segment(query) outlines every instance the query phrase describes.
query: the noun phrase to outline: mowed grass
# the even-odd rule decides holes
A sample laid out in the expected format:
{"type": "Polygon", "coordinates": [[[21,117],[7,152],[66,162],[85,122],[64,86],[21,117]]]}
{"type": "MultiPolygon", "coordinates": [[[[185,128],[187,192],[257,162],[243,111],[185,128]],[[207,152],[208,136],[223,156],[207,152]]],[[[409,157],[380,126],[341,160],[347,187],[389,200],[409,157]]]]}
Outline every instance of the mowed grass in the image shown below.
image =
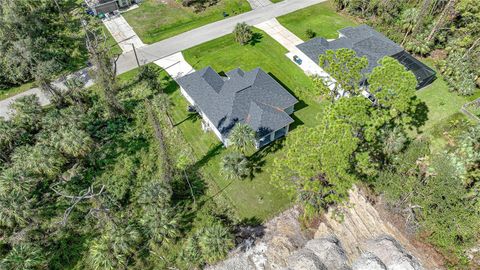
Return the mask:
{"type": "MultiPolygon", "coordinates": [[[[204,133],[201,129],[201,119],[189,115],[187,111],[188,104],[178,90],[171,95],[174,104],[172,115],[175,121],[187,140],[193,148],[206,179],[210,184],[212,195],[224,197],[231,205],[239,219],[262,221],[272,217],[290,206],[292,201],[285,191],[272,185],[270,177],[273,160],[281,154],[283,145],[282,140],[265,148],[251,156],[251,160],[260,165],[261,170],[254,173],[254,177],[241,180],[229,180],[222,175],[220,167],[221,158],[232,149],[225,149],[212,132],[204,133]]],[[[313,100],[299,98],[302,89],[311,89],[312,83],[308,77],[285,56],[286,50],[278,43],[261,31],[256,32],[264,36],[253,45],[242,46],[233,41],[233,35],[228,35],[190,49],[184,52],[185,59],[198,70],[210,65],[218,72],[230,70],[239,67],[247,71],[259,67],[270,74],[301,100],[296,109],[294,116],[296,122],[288,136],[295,136],[296,132],[295,126],[304,124],[312,126],[316,124],[315,116],[322,111],[322,105],[313,100]]]]}
{"type": "Polygon", "coordinates": [[[316,36],[330,39],[339,37],[337,31],[343,28],[356,25],[354,21],[347,17],[339,14],[335,12],[335,9],[330,2],[320,3],[277,18],[280,23],[285,27],[303,40],[308,40],[306,32],[309,29],[316,33],[316,36]]]}
{"type": "Polygon", "coordinates": [[[0,100],[4,100],[8,98],[16,95],[26,91],[36,86],[35,85],[33,82],[29,82],[19,86],[7,88],[5,89],[0,89],[0,100]]]}
{"type": "Polygon", "coordinates": [[[127,12],[123,14],[125,18],[144,43],[150,44],[202,26],[216,21],[224,19],[223,12],[226,12],[230,17],[250,10],[252,9],[246,0],[220,0],[218,4],[207,8],[203,11],[196,13],[192,8],[184,7],[179,3],[173,0],[169,0],[167,5],[158,0],[145,0],[140,4],[139,8],[127,12]]]}
{"type": "MultiPolygon", "coordinates": [[[[480,91],[477,91],[473,96],[461,96],[454,92],[449,91],[449,87],[437,69],[437,79],[430,85],[418,91],[417,90],[417,95],[426,105],[428,109],[428,118],[425,124],[421,129],[421,132],[432,140],[433,149],[443,149],[447,142],[448,136],[454,134],[449,134],[444,132],[455,133],[457,128],[461,129],[465,128],[458,122],[471,122],[472,120],[460,112],[461,107],[466,103],[480,97],[480,91]]],[[[433,62],[429,59],[422,59],[423,62],[433,68],[433,62]]]]}

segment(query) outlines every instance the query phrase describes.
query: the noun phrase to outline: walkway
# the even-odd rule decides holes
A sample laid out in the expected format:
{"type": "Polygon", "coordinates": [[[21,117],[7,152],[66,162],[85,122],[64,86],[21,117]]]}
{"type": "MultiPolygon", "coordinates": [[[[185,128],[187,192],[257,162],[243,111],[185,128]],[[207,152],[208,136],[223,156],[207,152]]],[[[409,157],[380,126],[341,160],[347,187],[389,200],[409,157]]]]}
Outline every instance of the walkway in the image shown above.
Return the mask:
{"type": "Polygon", "coordinates": [[[128,52],[133,51],[133,46],[140,48],[145,46],[145,45],[134,31],[132,27],[128,23],[120,13],[119,15],[102,20],[104,24],[120,47],[123,52],[128,52]]]}
{"type": "Polygon", "coordinates": [[[183,54],[180,52],[156,61],[154,63],[161,67],[175,80],[188,74],[195,72],[194,68],[184,59],[183,54]]]}
{"type": "Polygon", "coordinates": [[[304,42],[304,41],[291,32],[279,23],[276,18],[272,19],[256,25],[254,26],[264,31],[280,43],[284,47],[291,51],[297,50],[296,46],[304,42]]]}
{"type": "Polygon", "coordinates": [[[268,0],[248,0],[252,9],[256,9],[267,6],[272,4],[273,3],[268,0]]]}

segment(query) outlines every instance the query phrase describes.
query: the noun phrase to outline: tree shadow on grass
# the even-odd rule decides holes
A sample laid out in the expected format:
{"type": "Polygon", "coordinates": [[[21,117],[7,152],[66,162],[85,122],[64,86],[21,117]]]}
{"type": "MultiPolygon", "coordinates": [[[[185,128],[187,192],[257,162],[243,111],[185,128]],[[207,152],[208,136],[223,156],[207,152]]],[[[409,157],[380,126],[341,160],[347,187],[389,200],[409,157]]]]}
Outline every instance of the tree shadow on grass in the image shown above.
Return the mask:
{"type": "Polygon", "coordinates": [[[163,76],[161,79],[163,90],[164,93],[169,95],[175,92],[179,87],[177,83],[176,83],[174,79],[167,75],[162,74],[163,76]]]}
{"type": "Polygon", "coordinates": [[[249,43],[251,46],[255,46],[256,44],[260,43],[263,38],[263,34],[256,32],[254,33],[253,33],[252,37],[249,43]]]}
{"type": "Polygon", "coordinates": [[[424,126],[428,119],[428,114],[429,110],[427,104],[424,102],[420,102],[417,106],[415,114],[413,117],[413,125],[417,128],[417,132],[421,133],[422,132],[418,129],[423,126],[424,126]]]}
{"type": "Polygon", "coordinates": [[[218,144],[211,146],[210,148],[204,156],[194,164],[193,168],[194,168],[198,169],[202,167],[206,164],[213,158],[221,153],[224,147],[222,143],[218,143],[218,144]]]}
{"type": "Polygon", "coordinates": [[[266,146],[262,148],[256,152],[248,158],[251,163],[252,169],[250,176],[249,177],[252,181],[256,174],[263,172],[263,168],[266,164],[266,160],[265,160],[267,156],[275,153],[283,148],[284,146],[285,137],[278,139],[266,146]]]}
{"type": "Polygon", "coordinates": [[[187,117],[179,122],[174,124],[174,127],[176,127],[187,121],[192,121],[194,123],[200,119],[201,118],[199,114],[197,113],[190,113],[187,117]]]}

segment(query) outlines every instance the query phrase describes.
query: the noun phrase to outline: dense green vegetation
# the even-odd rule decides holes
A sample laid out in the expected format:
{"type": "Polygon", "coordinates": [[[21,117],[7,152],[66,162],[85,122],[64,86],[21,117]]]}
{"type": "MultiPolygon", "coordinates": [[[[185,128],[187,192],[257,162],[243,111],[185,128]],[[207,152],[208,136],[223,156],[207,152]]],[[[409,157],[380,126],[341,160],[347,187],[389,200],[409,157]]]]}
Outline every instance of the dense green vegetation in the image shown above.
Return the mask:
{"type": "Polygon", "coordinates": [[[250,4],[245,0],[222,0],[214,5],[210,6],[203,10],[199,11],[189,7],[184,7],[175,1],[167,1],[167,3],[155,0],[144,0],[139,8],[123,14],[125,18],[133,28],[134,30],[145,43],[153,43],[179,34],[222,19],[225,11],[228,15],[233,16],[250,10],[250,4]]]}
{"type": "Polygon", "coordinates": [[[35,76],[37,67],[40,63],[53,61],[57,63],[54,72],[59,73],[65,70],[75,70],[84,65],[87,58],[84,42],[84,38],[77,4],[73,1],[41,1],[23,0],[21,1],[2,1],[0,7],[0,71],[0,89],[4,89],[31,81],[35,76]]]}
{"type": "Polygon", "coordinates": [[[160,268],[176,266],[182,269],[188,269],[223,258],[234,243],[231,232],[232,224],[226,215],[228,209],[219,208],[205,193],[206,184],[197,169],[196,161],[185,147],[180,153],[175,147],[186,144],[178,129],[172,129],[166,116],[166,94],[178,88],[166,74],[148,65],[139,72],[133,71],[122,76],[120,81],[109,81],[117,91],[113,97],[101,89],[107,84],[101,82],[91,89],[71,92],[49,108],[41,108],[34,96],[27,96],[14,103],[16,113],[11,120],[0,122],[1,133],[0,202],[0,222],[2,241],[0,268],[11,269],[147,269],[153,266],[160,268]]]}
{"type": "Polygon", "coordinates": [[[77,1],[38,1],[27,0],[23,1],[5,1],[0,6],[0,70],[0,101],[42,84],[37,79],[45,79],[45,74],[49,74],[47,79],[52,80],[75,71],[86,66],[88,57],[87,49],[85,45],[85,27],[81,24],[82,19],[86,23],[89,30],[101,33],[100,38],[105,41],[113,54],[122,54],[121,50],[114,39],[100,21],[95,18],[86,15],[77,1]]]}
{"type": "MultiPolygon", "coordinates": [[[[415,92],[416,80],[413,73],[405,71],[403,66],[392,58],[384,57],[368,76],[369,91],[375,98],[373,103],[361,96],[357,82],[361,71],[367,64],[366,59],[356,58],[355,53],[348,49],[329,51],[319,59],[323,68],[333,76],[346,92],[348,97],[334,98],[331,91],[323,85],[321,80],[317,81],[317,92],[332,102],[319,117],[320,126],[301,128],[300,136],[286,138],[286,153],[275,161],[272,182],[292,193],[304,207],[306,218],[319,214],[328,206],[344,202],[347,197],[347,192],[353,183],[363,183],[385,197],[392,209],[405,217],[410,230],[417,233],[435,245],[446,257],[450,265],[460,267],[469,265],[465,252],[479,241],[478,228],[480,224],[478,187],[479,183],[480,153],[479,127],[473,127],[457,110],[460,102],[443,112],[447,108],[439,108],[432,97],[424,96],[431,104],[424,103],[415,92]],[[427,136],[421,135],[425,129],[427,136]]],[[[337,97],[342,93],[334,90],[337,97]]]]}
{"type": "MultiPolygon", "coordinates": [[[[479,242],[480,212],[480,127],[472,125],[459,111],[462,104],[479,97],[471,88],[478,76],[478,4],[474,1],[335,1],[337,7],[378,27],[415,53],[427,55],[438,49],[445,56],[435,63],[443,73],[432,85],[417,92],[415,77],[392,58],[384,58],[369,76],[370,91],[376,97],[373,103],[363,97],[356,82],[367,62],[348,49],[328,53],[318,61],[348,93],[348,97],[334,98],[340,92],[338,86],[332,93],[319,80],[312,80],[285,56],[286,50],[265,33],[256,29],[245,38],[231,34],[187,50],[184,57],[197,69],[211,65],[219,73],[239,67],[247,71],[260,66],[299,99],[288,138],[280,140],[258,151],[253,149],[253,132],[247,125],[237,125],[232,135],[232,147],[225,149],[213,134],[202,132],[199,115],[187,111],[187,104],[174,81],[156,66],[148,65],[116,78],[112,63],[112,52],[120,52],[110,36],[102,36],[98,23],[88,21],[86,49],[73,1],[21,1],[1,1],[0,49],[1,63],[0,85],[9,86],[34,80],[37,85],[52,95],[53,105],[42,108],[34,96],[23,97],[11,106],[17,111],[10,120],[0,119],[0,269],[196,269],[224,258],[235,245],[235,229],[247,224],[258,224],[290,206],[294,200],[303,206],[305,218],[317,216],[330,206],[344,202],[352,184],[362,183],[384,197],[392,209],[406,218],[408,228],[433,244],[443,253],[452,267],[468,267],[466,251],[479,242]],[[66,91],[60,91],[51,82],[60,72],[82,66],[88,54],[95,69],[96,86],[86,90],[78,79],[68,80],[66,91]]],[[[151,0],[126,15],[143,37],[155,41],[222,18],[222,10],[232,14],[249,10],[245,1],[225,0],[198,13],[173,3],[166,5],[151,0]]],[[[336,37],[336,30],[355,23],[333,12],[330,4],[320,4],[278,19],[300,37],[313,36],[336,37]]]]}

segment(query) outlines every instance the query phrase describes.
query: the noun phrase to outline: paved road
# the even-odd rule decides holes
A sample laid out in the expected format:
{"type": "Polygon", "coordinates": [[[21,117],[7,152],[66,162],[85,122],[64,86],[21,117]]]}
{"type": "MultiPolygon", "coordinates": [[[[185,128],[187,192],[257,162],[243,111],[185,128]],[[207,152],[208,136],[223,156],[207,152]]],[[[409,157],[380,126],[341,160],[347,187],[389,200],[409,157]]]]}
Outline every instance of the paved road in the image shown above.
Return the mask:
{"type": "MultiPolygon", "coordinates": [[[[49,95],[40,89],[38,88],[33,88],[9,98],[0,101],[0,117],[4,117],[5,119],[9,119],[11,111],[9,107],[15,100],[24,96],[31,95],[36,95],[39,99],[40,105],[44,106],[50,104],[49,95]]],[[[74,76],[79,78],[85,83],[85,87],[88,87],[94,84],[94,81],[90,77],[88,73],[88,69],[86,68],[69,75],[67,78],[70,78],[74,76]]],[[[65,84],[64,86],[65,79],[59,79],[52,84],[61,89],[66,89],[65,84]]]]}
{"type": "MultiPolygon", "coordinates": [[[[303,8],[326,1],[327,0],[285,0],[281,2],[256,9],[249,12],[245,13],[203,26],[198,28],[141,48],[136,50],[141,64],[150,63],[162,58],[187,49],[225,35],[231,33],[238,22],[245,22],[251,25],[255,25],[279,16],[284,15],[303,8]]],[[[134,52],[129,52],[122,55],[117,62],[118,74],[121,74],[137,67],[134,52]]]]}
{"type": "MultiPolygon", "coordinates": [[[[245,22],[251,25],[255,25],[260,23],[295,11],[319,3],[325,2],[327,0],[285,0],[279,3],[257,8],[252,11],[209,24],[173,37],[138,49],[137,53],[142,64],[150,63],[219,37],[223,36],[232,32],[236,24],[240,22],[245,22]]],[[[9,105],[17,98],[31,94],[37,94],[42,105],[50,104],[48,98],[39,88],[34,88],[8,99],[0,101],[0,117],[9,118],[9,105]]],[[[121,74],[137,68],[134,52],[130,51],[121,55],[117,63],[117,73],[121,74]]],[[[89,85],[92,81],[87,79],[89,85]]]]}

